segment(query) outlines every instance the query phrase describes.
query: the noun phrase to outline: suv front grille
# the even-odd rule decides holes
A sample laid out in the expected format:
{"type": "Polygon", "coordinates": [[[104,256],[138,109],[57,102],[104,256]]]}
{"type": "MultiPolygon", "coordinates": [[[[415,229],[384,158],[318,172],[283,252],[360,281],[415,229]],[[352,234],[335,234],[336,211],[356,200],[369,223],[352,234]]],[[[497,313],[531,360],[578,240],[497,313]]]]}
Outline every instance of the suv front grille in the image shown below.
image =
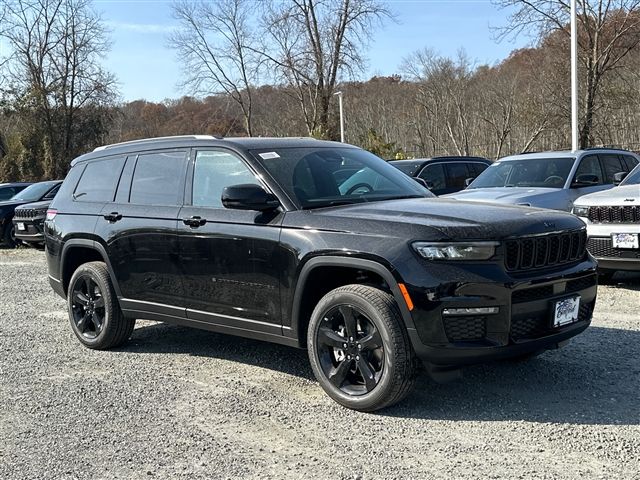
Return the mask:
{"type": "MultiPolygon", "coordinates": [[[[549,315],[535,315],[531,316],[527,315],[513,318],[511,324],[511,336],[513,340],[518,340],[538,338],[551,333],[555,330],[551,325],[549,315]]],[[[578,322],[587,321],[590,317],[593,310],[593,302],[580,304],[578,317],[578,322]]]]}
{"type": "Polygon", "coordinates": [[[589,207],[588,218],[592,223],[640,223],[640,206],[635,205],[633,206],[595,206],[589,207]]]}
{"type": "Polygon", "coordinates": [[[454,316],[450,317],[446,316],[443,319],[444,322],[445,332],[450,342],[471,341],[483,339],[486,335],[486,317],[454,316]]]}
{"type": "Polygon", "coordinates": [[[585,230],[533,237],[527,237],[505,241],[505,266],[508,271],[523,271],[565,264],[577,261],[583,258],[586,253],[586,246],[587,234],[585,230]]]}
{"type": "Polygon", "coordinates": [[[19,208],[21,209],[16,209],[14,214],[14,218],[19,219],[30,219],[38,217],[44,217],[46,214],[46,209],[24,208],[19,208]]]}
{"type": "Polygon", "coordinates": [[[617,249],[613,248],[611,238],[589,238],[588,247],[589,252],[596,258],[617,258],[640,259],[640,250],[633,250],[617,249]]]}

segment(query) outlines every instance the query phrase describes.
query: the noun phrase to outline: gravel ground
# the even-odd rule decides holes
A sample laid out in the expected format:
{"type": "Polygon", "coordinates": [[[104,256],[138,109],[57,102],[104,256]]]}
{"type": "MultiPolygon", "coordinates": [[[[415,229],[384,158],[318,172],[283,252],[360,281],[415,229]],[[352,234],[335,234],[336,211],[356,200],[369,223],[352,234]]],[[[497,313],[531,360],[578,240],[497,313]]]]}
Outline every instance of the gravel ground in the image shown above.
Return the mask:
{"type": "Polygon", "coordinates": [[[129,344],[116,351],[98,352],[83,348],[71,333],[63,302],[47,285],[43,252],[29,250],[0,251],[0,479],[91,478],[377,478],[640,478],[640,276],[623,276],[619,285],[601,287],[593,326],[562,350],[552,351],[526,363],[498,363],[468,368],[462,381],[438,386],[423,374],[414,393],[400,405],[374,415],[345,410],[326,397],[312,376],[305,351],[140,320],[129,344]]]}

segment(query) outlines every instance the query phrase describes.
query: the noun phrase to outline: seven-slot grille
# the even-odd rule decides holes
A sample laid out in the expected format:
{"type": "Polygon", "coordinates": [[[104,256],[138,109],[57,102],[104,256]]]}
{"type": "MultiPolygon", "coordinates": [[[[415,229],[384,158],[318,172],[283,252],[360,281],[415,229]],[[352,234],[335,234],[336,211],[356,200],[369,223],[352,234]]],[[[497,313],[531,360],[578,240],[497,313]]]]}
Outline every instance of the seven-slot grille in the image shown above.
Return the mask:
{"type": "Polygon", "coordinates": [[[593,223],[640,223],[640,206],[636,205],[630,206],[595,206],[589,207],[588,216],[589,220],[593,223]]]}
{"type": "Polygon", "coordinates": [[[46,214],[46,209],[38,208],[20,208],[15,210],[14,218],[18,218],[29,219],[39,217],[44,217],[46,214]]]}
{"type": "Polygon", "coordinates": [[[587,234],[586,230],[532,237],[526,237],[505,241],[505,265],[508,271],[522,271],[542,268],[570,263],[582,259],[586,253],[587,234]]]}

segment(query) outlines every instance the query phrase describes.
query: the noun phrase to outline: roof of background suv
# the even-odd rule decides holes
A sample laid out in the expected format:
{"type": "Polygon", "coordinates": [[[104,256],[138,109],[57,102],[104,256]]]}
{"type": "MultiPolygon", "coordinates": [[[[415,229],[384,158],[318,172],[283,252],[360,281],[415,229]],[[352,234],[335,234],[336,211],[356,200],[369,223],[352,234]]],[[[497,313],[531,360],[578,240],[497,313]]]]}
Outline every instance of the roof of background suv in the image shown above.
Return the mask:
{"type": "Polygon", "coordinates": [[[601,152],[637,155],[632,152],[627,150],[603,147],[595,147],[593,148],[573,151],[567,150],[559,151],[529,152],[507,156],[499,159],[498,162],[527,159],[528,158],[574,158],[574,159],[586,154],[591,154],[601,152]]]}
{"type": "Polygon", "coordinates": [[[246,150],[266,148],[301,148],[318,147],[339,146],[343,148],[359,148],[348,144],[317,139],[310,137],[239,137],[225,138],[206,135],[189,135],[185,136],[162,137],[137,140],[98,147],[94,151],[78,157],[71,162],[71,166],[82,161],[114,154],[123,154],[140,151],[164,148],[177,148],[215,146],[225,146],[242,150],[246,150]]]}

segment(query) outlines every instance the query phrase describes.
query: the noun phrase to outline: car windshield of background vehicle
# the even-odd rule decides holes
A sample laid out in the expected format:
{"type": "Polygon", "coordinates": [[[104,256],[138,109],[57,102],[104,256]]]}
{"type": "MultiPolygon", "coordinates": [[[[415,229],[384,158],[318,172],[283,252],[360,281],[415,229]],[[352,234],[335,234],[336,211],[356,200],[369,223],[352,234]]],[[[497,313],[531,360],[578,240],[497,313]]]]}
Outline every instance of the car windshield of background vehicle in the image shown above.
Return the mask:
{"type": "Polygon", "coordinates": [[[628,175],[620,185],[640,185],[640,165],[639,165],[628,175]]]}
{"type": "Polygon", "coordinates": [[[11,200],[31,202],[34,202],[39,200],[52,188],[53,184],[48,182],[46,183],[40,183],[34,184],[26,188],[12,197],[11,200]]]}
{"type": "Polygon", "coordinates": [[[489,167],[472,182],[468,189],[507,187],[530,187],[563,188],[576,159],[567,157],[568,158],[530,158],[519,160],[496,162],[489,167]]]}
{"type": "Polygon", "coordinates": [[[415,181],[385,161],[370,153],[358,148],[283,148],[275,150],[261,150],[252,152],[258,160],[276,181],[299,206],[306,209],[347,204],[406,198],[434,197],[431,193],[415,181]]]}

